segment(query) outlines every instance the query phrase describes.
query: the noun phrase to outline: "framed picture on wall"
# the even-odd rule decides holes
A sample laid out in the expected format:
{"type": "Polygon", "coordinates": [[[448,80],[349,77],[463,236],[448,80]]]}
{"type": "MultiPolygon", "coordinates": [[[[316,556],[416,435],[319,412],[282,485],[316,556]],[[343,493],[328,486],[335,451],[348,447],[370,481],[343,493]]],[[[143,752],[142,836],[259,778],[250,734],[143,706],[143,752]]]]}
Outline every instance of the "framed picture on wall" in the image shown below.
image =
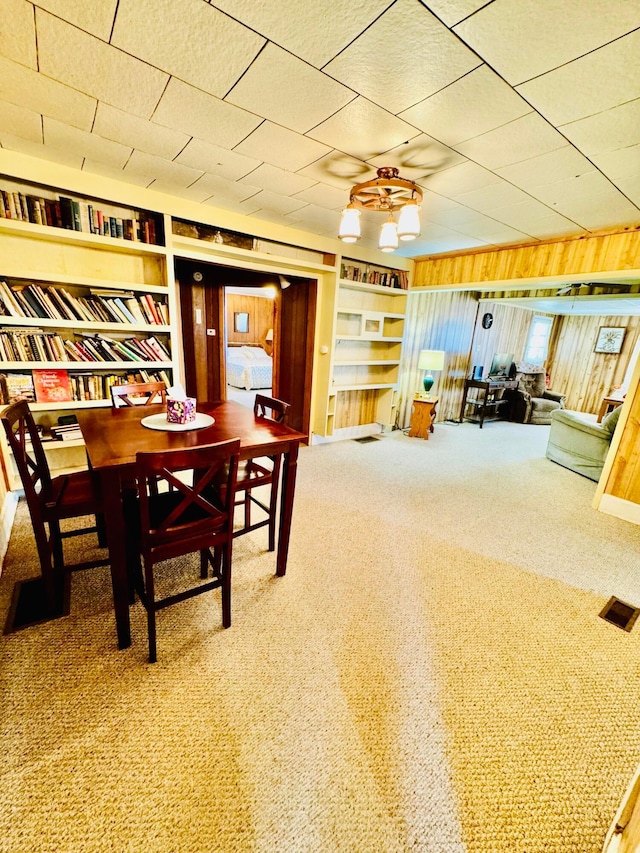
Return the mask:
{"type": "Polygon", "coordinates": [[[249,314],[242,312],[234,312],[234,331],[240,333],[248,333],[249,329],[249,314]]]}
{"type": "Polygon", "coordinates": [[[621,352],[624,336],[626,331],[626,327],[600,327],[594,350],[594,352],[599,353],[617,354],[621,352]]]}

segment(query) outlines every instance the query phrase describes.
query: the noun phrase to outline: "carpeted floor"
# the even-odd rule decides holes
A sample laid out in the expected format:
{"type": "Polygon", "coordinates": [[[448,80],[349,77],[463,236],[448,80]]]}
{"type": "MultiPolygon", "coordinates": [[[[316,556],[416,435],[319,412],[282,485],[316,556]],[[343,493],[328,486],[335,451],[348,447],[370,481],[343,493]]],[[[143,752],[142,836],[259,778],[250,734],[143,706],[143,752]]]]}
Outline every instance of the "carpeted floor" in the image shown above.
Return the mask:
{"type": "MultiPolygon", "coordinates": [[[[599,853],[609,823],[640,758],[640,626],[627,633],[597,617],[610,595],[640,605],[640,529],[591,509],[595,484],[544,459],[548,428],[493,422],[480,430],[472,424],[439,424],[428,443],[397,432],[366,444],[350,441],[301,449],[288,574],[278,580],[261,532],[235,540],[232,628],[222,631],[218,591],[159,613],[158,664],[148,665],[144,613],[139,603],[132,609],[133,646],[121,652],[116,647],[108,568],[73,575],[70,616],[0,637],[2,663],[0,849],[4,853],[204,853],[246,851],[265,853],[432,851],[436,853],[599,853]]],[[[0,604],[6,613],[14,581],[38,572],[26,513],[21,506],[0,583],[0,604]]]]}

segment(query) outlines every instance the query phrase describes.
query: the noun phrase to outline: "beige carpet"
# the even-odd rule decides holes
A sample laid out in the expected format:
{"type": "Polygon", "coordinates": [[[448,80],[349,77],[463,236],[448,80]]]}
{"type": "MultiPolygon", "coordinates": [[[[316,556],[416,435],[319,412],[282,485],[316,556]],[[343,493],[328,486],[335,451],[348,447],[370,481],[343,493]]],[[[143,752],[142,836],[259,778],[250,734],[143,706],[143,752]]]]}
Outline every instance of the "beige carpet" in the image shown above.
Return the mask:
{"type": "MultiPolygon", "coordinates": [[[[640,758],[640,626],[628,634],[597,617],[610,594],[640,605],[640,529],[591,509],[594,484],[544,459],[547,428],[495,423],[484,426],[441,424],[428,442],[396,433],[366,444],[351,441],[302,449],[288,575],[279,580],[260,533],[235,541],[232,629],[221,630],[218,592],[177,605],[159,615],[158,664],[147,665],[144,614],[139,604],[133,608],[133,647],[117,651],[107,569],[73,575],[71,616],[1,638],[2,680],[0,814],[0,851],[5,853],[288,851],[379,851],[599,853],[611,817],[640,758]]],[[[6,612],[14,580],[37,572],[28,524],[21,508],[0,584],[0,604],[6,612]]]]}

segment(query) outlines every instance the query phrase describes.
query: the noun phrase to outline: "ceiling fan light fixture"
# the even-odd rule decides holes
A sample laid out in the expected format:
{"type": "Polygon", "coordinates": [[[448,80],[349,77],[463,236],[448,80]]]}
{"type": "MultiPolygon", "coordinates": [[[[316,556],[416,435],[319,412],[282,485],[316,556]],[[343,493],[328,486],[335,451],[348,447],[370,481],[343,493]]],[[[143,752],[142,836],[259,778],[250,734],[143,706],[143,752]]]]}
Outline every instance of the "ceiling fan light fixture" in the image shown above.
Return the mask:
{"type": "Polygon", "coordinates": [[[381,230],[378,248],[384,252],[391,252],[398,248],[398,233],[397,226],[392,216],[389,215],[381,230]]]}
{"type": "Polygon", "coordinates": [[[403,241],[408,241],[413,240],[420,236],[421,230],[419,215],[419,206],[416,202],[411,201],[401,208],[398,220],[398,225],[397,230],[399,239],[403,241]]]}
{"type": "Polygon", "coordinates": [[[396,167],[382,167],[377,169],[377,178],[352,186],[349,204],[343,211],[338,237],[344,242],[355,242],[360,236],[359,214],[361,209],[387,213],[388,218],[381,229],[379,247],[382,251],[391,252],[398,248],[398,237],[404,240],[411,240],[420,235],[419,211],[423,196],[422,190],[414,181],[400,177],[396,167]],[[397,226],[393,218],[395,211],[400,213],[401,228],[397,226]]]}
{"type": "Polygon", "coordinates": [[[361,237],[360,216],[360,210],[354,205],[350,203],[348,206],[343,209],[338,238],[347,243],[354,243],[361,237]]]}

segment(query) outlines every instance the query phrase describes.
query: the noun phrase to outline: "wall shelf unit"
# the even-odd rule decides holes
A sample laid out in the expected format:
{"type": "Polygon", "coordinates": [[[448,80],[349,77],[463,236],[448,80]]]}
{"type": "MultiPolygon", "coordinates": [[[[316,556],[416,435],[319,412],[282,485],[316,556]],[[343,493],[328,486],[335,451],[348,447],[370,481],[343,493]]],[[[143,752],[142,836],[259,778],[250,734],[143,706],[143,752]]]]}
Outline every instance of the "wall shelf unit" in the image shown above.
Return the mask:
{"type": "Polygon", "coordinates": [[[354,432],[364,434],[392,428],[395,422],[397,403],[397,389],[404,331],[408,281],[406,272],[350,260],[343,259],[337,291],[332,358],[331,384],[327,412],[327,436],[339,437],[354,432]]]}
{"type": "MultiPolygon", "coordinates": [[[[0,191],[4,217],[0,216],[0,404],[4,405],[24,391],[46,439],[60,418],[82,408],[111,405],[110,384],[160,378],[171,385],[177,370],[177,330],[172,268],[168,272],[170,251],[164,244],[166,215],[67,194],[48,188],[16,184],[0,177],[0,191]],[[76,203],[81,215],[80,228],[62,224],[59,205],[62,197],[76,203]],[[8,217],[8,193],[12,193],[13,211],[22,195],[22,219],[8,217]],[[114,227],[106,233],[105,217],[114,227]],[[104,230],[98,232],[98,210],[104,230]]],[[[87,460],[82,440],[45,440],[44,445],[54,473],[86,467],[87,460]]],[[[21,485],[3,436],[0,440],[12,489],[21,485]]]]}

